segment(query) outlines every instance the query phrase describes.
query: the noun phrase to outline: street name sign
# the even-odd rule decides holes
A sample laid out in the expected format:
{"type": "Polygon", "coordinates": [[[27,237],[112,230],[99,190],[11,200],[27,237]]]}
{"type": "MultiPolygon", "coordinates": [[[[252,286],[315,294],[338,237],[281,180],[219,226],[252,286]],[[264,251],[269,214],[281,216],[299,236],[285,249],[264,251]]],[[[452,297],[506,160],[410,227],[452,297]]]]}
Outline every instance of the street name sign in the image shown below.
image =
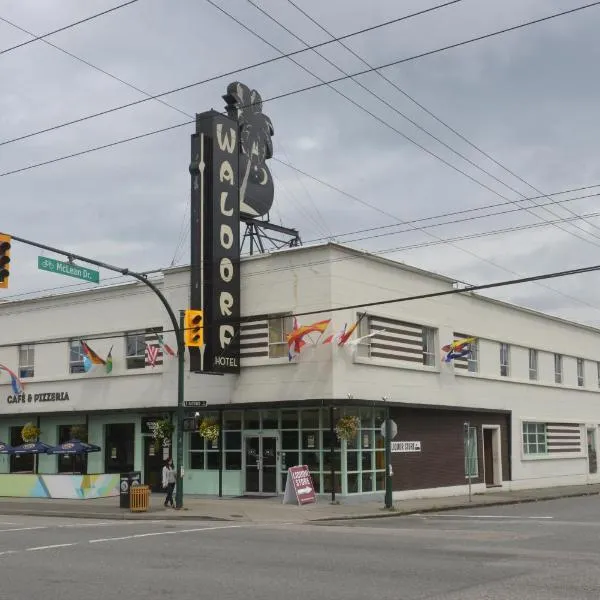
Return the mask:
{"type": "Polygon", "coordinates": [[[50,272],[69,276],[93,283],[99,283],[100,279],[99,271],[92,270],[81,266],[70,263],[60,261],[50,258],[39,256],[38,259],[38,269],[50,272]]]}

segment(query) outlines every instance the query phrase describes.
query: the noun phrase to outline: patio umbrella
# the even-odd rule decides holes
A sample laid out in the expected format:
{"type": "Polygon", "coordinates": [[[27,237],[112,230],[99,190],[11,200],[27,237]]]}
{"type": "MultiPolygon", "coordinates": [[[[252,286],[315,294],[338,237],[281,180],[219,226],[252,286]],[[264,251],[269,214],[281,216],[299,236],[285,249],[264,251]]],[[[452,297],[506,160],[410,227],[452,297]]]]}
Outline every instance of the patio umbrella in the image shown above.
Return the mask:
{"type": "Polygon", "coordinates": [[[36,454],[47,453],[51,446],[41,441],[38,441],[33,443],[26,443],[16,447],[12,447],[11,453],[16,455],[23,454],[36,454]]]}
{"type": "Polygon", "coordinates": [[[0,454],[12,454],[13,452],[13,447],[10,445],[0,441],[0,454]]]}
{"type": "Polygon", "coordinates": [[[69,455],[86,454],[92,452],[98,452],[102,449],[96,445],[83,442],[77,439],[73,439],[57,446],[51,447],[46,451],[50,454],[58,454],[69,455]]]}

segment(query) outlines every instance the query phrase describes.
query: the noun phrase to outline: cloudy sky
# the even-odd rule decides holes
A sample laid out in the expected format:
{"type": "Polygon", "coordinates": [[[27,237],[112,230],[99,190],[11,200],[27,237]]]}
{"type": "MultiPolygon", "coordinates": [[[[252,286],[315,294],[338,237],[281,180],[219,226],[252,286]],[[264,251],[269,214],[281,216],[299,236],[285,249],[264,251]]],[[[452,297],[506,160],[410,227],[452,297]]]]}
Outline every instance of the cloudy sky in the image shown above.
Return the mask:
{"type": "MultiPolygon", "coordinates": [[[[544,198],[540,195],[600,184],[598,149],[600,134],[598,59],[600,6],[403,64],[275,101],[269,98],[366,69],[365,62],[375,67],[584,4],[584,0],[468,0],[343,41],[355,54],[336,43],[293,56],[297,64],[284,59],[163,97],[168,106],[155,100],[11,143],[15,138],[160,93],[294,51],[350,33],[436,5],[429,0],[363,2],[336,0],[294,0],[306,16],[287,0],[223,0],[139,0],[126,7],[20,48],[0,53],[0,229],[140,271],[189,262],[189,124],[131,142],[16,173],[10,172],[91,148],[190,121],[189,115],[212,108],[223,110],[222,94],[230,81],[239,80],[260,91],[275,128],[275,157],[343,191],[338,192],[278,162],[271,161],[277,192],[271,220],[300,230],[304,242],[329,237],[473,284],[600,263],[600,218],[576,216],[599,213],[600,196],[552,204],[546,209],[515,210],[535,203],[514,201],[535,195],[539,204],[600,192],[599,188],[544,198]],[[510,231],[441,244],[443,240],[495,231],[510,231]],[[400,223],[459,211],[469,211],[407,225],[400,223]],[[475,220],[471,217],[512,210],[475,220]],[[217,8],[225,8],[239,23],[217,8]]],[[[0,0],[0,51],[23,42],[40,35],[120,4],[117,0],[0,0]]],[[[494,296],[588,323],[600,325],[600,275],[591,274],[498,290],[494,296]]],[[[75,284],[75,280],[36,271],[38,251],[14,244],[11,286],[4,298],[75,284]]]]}

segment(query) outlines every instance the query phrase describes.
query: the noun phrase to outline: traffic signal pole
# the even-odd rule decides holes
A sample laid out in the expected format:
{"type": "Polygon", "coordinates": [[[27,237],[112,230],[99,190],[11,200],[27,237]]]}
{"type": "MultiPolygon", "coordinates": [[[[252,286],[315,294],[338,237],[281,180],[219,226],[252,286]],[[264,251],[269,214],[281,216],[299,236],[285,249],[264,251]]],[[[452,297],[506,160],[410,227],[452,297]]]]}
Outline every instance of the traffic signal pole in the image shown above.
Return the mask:
{"type": "Polygon", "coordinates": [[[18,242],[67,257],[70,262],[76,260],[118,273],[124,276],[129,276],[139,281],[151,289],[159,299],[168,313],[177,340],[178,362],[177,416],[177,459],[176,504],[177,508],[182,508],[183,504],[183,442],[184,396],[184,368],[185,354],[183,316],[179,323],[173,310],[162,292],[143,274],[70,252],[13,235],[0,232],[0,236],[7,235],[18,242]]]}

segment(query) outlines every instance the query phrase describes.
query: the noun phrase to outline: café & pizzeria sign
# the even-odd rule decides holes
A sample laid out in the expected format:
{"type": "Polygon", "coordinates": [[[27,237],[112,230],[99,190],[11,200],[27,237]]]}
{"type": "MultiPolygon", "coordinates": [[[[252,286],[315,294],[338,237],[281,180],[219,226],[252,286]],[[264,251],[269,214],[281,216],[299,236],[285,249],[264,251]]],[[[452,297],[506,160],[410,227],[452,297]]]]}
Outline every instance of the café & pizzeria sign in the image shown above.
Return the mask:
{"type": "Polygon", "coordinates": [[[35,403],[58,402],[64,402],[70,400],[68,392],[61,391],[59,392],[48,392],[31,394],[31,393],[16,394],[7,396],[6,403],[9,404],[28,404],[35,403]]]}

